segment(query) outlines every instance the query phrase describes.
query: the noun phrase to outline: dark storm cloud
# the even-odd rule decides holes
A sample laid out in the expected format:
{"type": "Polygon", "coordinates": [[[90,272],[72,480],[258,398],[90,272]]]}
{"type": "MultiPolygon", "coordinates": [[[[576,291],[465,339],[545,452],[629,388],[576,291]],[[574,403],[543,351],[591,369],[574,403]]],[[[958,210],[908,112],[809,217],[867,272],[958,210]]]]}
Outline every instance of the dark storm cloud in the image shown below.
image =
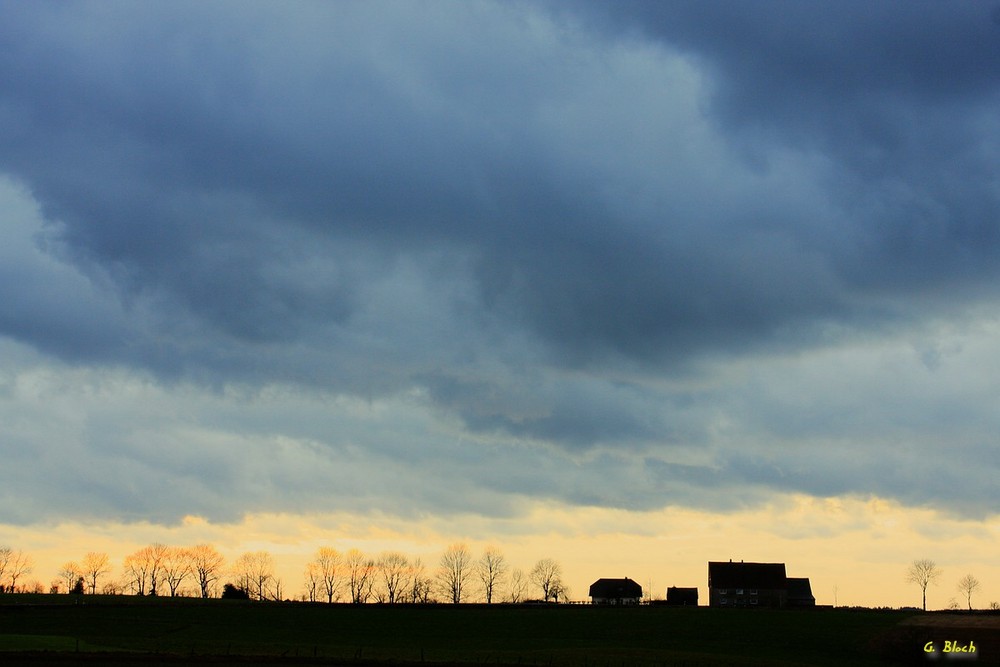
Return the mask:
{"type": "Polygon", "coordinates": [[[1000,99],[1000,32],[996,4],[977,2],[845,2],[836,4],[785,1],[764,3],[688,2],[633,2],[592,4],[604,24],[641,33],[687,53],[711,73],[711,114],[748,161],[765,168],[776,144],[824,154],[833,164],[827,185],[832,204],[844,214],[838,231],[848,239],[824,251],[844,280],[856,290],[890,290],[900,295],[945,286],[964,291],[971,283],[995,275],[999,205],[995,186],[1000,130],[994,111],[1000,99]]]}
{"type": "MultiPolygon", "coordinates": [[[[674,111],[696,88],[663,97],[620,78],[632,63],[603,64],[582,37],[551,24],[543,37],[515,34],[537,61],[495,44],[510,24],[480,44],[455,35],[456,30],[484,31],[490,18],[509,19],[514,9],[475,4],[443,27],[418,19],[421,30],[411,32],[407,16],[387,18],[356,8],[299,5],[304,16],[255,6],[248,17],[230,17],[217,6],[186,6],[191,15],[178,19],[176,9],[150,8],[148,17],[99,5],[48,6],[36,11],[14,6],[4,34],[4,116],[12,129],[3,145],[3,167],[26,181],[51,218],[60,222],[66,251],[107,271],[130,293],[160,294],[224,334],[242,340],[295,339],[301,325],[342,323],[356,313],[360,288],[372,275],[353,274],[335,249],[351,242],[370,249],[370,273],[414,247],[436,246],[466,258],[476,280],[482,304],[506,322],[529,329],[562,364],[587,365],[610,355],[657,361],[764,339],[795,319],[844,315],[850,308],[822,267],[797,261],[773,262],[773,243],[801,244],[793,225],[801,214],[772,181],[685,193],[657,172],[702,159],[698,145],[685,155],[652,153],[649,165],[620,164],[622,156],[647,151],[642,145],[700,122],[696,114],[674,111]],[[276,276],[271,269],[306,261],[334,266],[333,276],[276,276]],[[455,58],[469,60],[467,67],[448,61],[435,39],[454,40],[455,58]],[[622,185],[655,204],[652,210],[633,210],[622,185]],[[750,204],[752,185],[775,197],[768,208],[750,204]],[[615,104],[615,95],[638,95],[625,106],[615,104]],[[733,200],[722,206],[700,200],[720,196],[733,200]],[[657,108],[677,119],[656,119],[657,108]]],[[[717,165],[736,179],[754,179],[737,167],[717,165]]]]}
{"type": "MultiPolygon", "coordinates": [[[[118,478],[139,478],[159,468],[191,484],[186,498],[227,515],[249,505],[235,491],[262,479],[276,484],[345,455],[358,470],[404,461],[469,481],[467,487],[629,507],[693,499],[712,504],[708,490],[727,487],[735,500],[767,489],[947,497],[950,483],[905,486],[925,473],[896,457],[898,475],[858,473],[867,450],[842,444],[863,437],[892,452],[908,437],[923,454],[936,451],[950,427],[983,413],[974,393],[963,410],[941,408],[930,377],[912,375],[926,392],[849,425],[838,418],[860,406],[846,397],[884,398],[893,382],[879,375],[864,379],[873,389],[822,389],[853,360],[813,366],[809,353],[877,337],[900,336],[993,302],[998,284],[1000,27],[982,3],[395,3],[389,6],[357,3],[8,3],[0,4],[0,166],[9,201],[36,201],[47,227],[38,235],[30,211],[12,215],[2,233],[20,249],[4,253],[0,334],[69,362],[129,369],[173,385],[256,392],[275,384],[377,402],[406,396],[441,423],[389,428],[380,440],[306,412],[300,421],[241,409],[234,419],[194,438],[214,451],[270,452],[271,437],[296,441],[270,474],[239,463],[217,479],[163,462],[141,447],[141,426],[121,426],[118,478]],[[857,458],[811,475],[810,455],[832,442],[857,458]],[[762,381],[742,374],[797,354],[806,360],[762,381]],[[488,454],[490,446],[511,448],[531,470],[518,470],[515,454],[488,454]],[[438,428],[466,443],[440,445],[438,428]],[[788,475],[771,474],[785,452],[788,475]],[[507,471],[497,480],[477,468],[507,471]],[[805,407],[786,397],[814,396],[805,407]]],[[[140,488],[110,487],[107,506],[143,506],[140,488]]],[[[78,445],[102,453],[103,436],[129,412],[125,408],[78,445]]],[[[370,495],[356,475],[338,472],[350,495],[370,495]]],[[[426,495],[433,506],[460,505],[458,492],[426,495]]],[[[983,433],[969,431],[962,446],[984,446],[983,433]]],[[[293,502],[274,489],[258,502],[293,502]]]]}

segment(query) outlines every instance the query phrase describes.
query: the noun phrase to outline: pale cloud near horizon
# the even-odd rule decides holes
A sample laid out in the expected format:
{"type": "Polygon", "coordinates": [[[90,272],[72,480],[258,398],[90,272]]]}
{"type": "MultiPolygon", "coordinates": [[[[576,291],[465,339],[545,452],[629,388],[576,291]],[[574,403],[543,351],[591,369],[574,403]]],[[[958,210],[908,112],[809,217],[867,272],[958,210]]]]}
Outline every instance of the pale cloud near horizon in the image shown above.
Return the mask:
{"type": "Polygon", "coordinates": [[[0,544],[15,541],[33,557],[35,568],[30,579],[54,576],[60,566],[91,551],[104,551],[112,558],[111,578],[120,576],[123,557],[153,542],[183,547],[212,542],[231,564],[240,553],[264,550],[273,556],[287,596],[299,597],[304,567],[321,546],[340,550],[359,549],[373,557],[384,551],[400,551],[412,559],[419,559],[432,573],[445,546],[460,540],[477,556],[488,545],[499,547],[512,567],[528,570],[539,558],[554,558],[561,564],[573,599],[585,599],[588,584],[600,576],[631,576],[661,600],[667,586],[696,586],[706,599],[707,560],[784,561],[791,576],[809,576],[818,604],[909,607],[920,602],[919,590],[905,581],[905,566],[917,556],[933,558],[943,571],[942,585],[928,590],[930,608],[945,608],[956,595],[952,584],[969,571],[983,583],[975,604],[986,607],[1000,585],[994,546],[1000,532],[997,514],[986,520],[960,520],[930,509],[916,510],[885,499],[852,497],[819,499],[798,494],[775,495],[763,506],[722,513],[671,507],[645,512],[580,507],[557,503],[535,503],[518,517],[486,517],[474,512],[414,519],[389,514],[344,512],[297,514],[274,513],[250,514],[233,523],[215,523],[191,516],[170,527],[147,522],[125,524],[60,522],[16,529],[0,525],[0,544]]]}
{"type": "Polygon", "coordinates": [[[640,514],[675,507],[727,516],[795,493],[816,498],[874,497],[966,521],[989,521],[996,504],[1000,379],[1000,196],[997,191],[1000,26],[982,3],[774,3],[736,7],[729,3],[425,3],[169,4],[4,2],[0,41],[0,444],[0,523],[10,526],[72,521],[177,527],[190,515],[221,525],[259,514],[370,513],[421,521],[470,513],[485,522],[525,520],[539,503],[640,514]]]}

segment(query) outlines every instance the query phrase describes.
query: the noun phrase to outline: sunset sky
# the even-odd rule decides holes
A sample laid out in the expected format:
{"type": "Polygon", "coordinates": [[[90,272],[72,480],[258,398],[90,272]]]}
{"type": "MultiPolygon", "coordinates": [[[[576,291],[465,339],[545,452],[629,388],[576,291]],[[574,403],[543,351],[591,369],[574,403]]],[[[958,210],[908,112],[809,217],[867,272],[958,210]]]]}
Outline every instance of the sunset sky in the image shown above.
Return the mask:
{"type": "Polygon", "coordinates": [[[0,543],[33,555],[36,577],[47,585],[62,563],[99,549],[115,560],[149,543],[214,543],[228,556],[263,548],[278,557],[288,593],[299,594],[302,567],[319,546],[402,551],[433,564],[448,544],[499,545],[520,568],[546,556],[560,560],[576,599],[599,577],[631,576],[661,597],[667,585],[706,587],[709,560],[783,561],[791,576],[809,576],[819,604],[918,605],[920,591],[903,580],[908,562],[930,557],[944,573],[927,604],[945,607],[967,572],[980,578],[979,607],[1000,596],[1000,7],[980,0],[491,2],[0,2],[0,543]]]}

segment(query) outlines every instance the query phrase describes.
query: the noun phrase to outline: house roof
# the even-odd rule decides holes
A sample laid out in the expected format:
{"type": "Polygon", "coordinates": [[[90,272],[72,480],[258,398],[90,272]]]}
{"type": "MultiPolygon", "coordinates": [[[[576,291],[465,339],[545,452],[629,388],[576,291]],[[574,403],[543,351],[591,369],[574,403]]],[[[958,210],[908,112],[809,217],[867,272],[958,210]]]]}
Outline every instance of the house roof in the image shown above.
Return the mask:
{"type": "Polygon", "coordinates": [[[642,598],[642,587],[636,582],[627,577],[625,578],[602,578],[597,580],[590,586],[589,595],[595,598],[620,599],[629,598],[642,598]]]}
{"type": "Polygon", "coordinates": [[[709,562],[709,587],[714,588],[747,588],[770,589],[783,589],[787,588],[785,564],[781,563],[755,563],[754,562],[709,562]]]}

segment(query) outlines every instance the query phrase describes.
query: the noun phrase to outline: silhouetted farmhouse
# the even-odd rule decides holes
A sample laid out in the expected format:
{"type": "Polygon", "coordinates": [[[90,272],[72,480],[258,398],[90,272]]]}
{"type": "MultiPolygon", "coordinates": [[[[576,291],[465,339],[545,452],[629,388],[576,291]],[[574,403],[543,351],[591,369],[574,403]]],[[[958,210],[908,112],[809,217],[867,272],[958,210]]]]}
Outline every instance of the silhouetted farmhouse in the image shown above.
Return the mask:
{"type": "Polygon", "coordinates": [[[774,608],[795,607],[814,607],[815,603],[808,578],[787,578],[784,563],[767,563],[731,562],[708,562],[709,607],[770,607],[774,608]]]}
{"type": "Polygon", "coordinates": [[[636,582],[628,578],[615,579],[607,578],[601,578],[591,585],[589,591],[592,604],[615,605],[638,605],[642,597],[642,587],[636,582]]]}
{"type": "Polygon", "coordinates": [[[668,587],[666,593],[666,604],[674,606],[698,606],[698,589],[695,587],[691,588],[673,587],[668,587]]]}

